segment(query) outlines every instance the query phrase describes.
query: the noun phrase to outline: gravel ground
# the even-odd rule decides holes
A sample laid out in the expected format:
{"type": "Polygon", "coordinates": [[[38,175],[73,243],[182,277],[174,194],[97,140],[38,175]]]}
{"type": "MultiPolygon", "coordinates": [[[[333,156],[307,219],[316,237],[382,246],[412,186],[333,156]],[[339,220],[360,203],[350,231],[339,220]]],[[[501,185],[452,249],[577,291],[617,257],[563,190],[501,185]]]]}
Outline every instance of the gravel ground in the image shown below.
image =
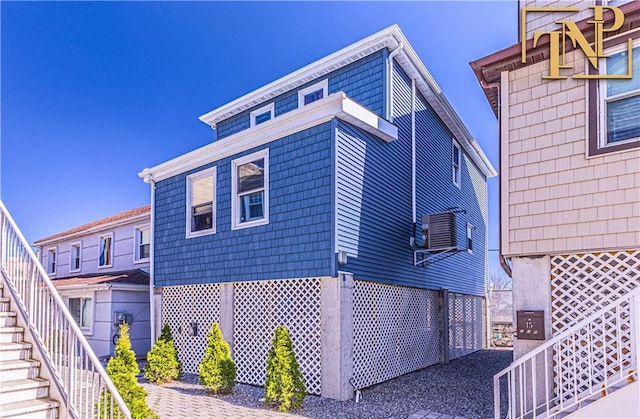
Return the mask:
{"type": "MultiPolygon", "coordinates": [[[[448,365],[435,365],[362,390],[360,402],[356,404],[353,400],[342,402],[309,395],[305,400],[303,408],[293,413],[314,419],[346,418],[386,418],[400,418],[404,419],[421,410],[428,410],[450,415],[472,419],[493,417],[493,375],[510,364],[512,360],[512,350],[482,350],[467,356],[453,360],[448,365]]],[[[217,398],[231,405],[239,406],[255,409],[265,409],[259,401],[264,395],[263,387],[237,384],[232,395],[213,396],[197,382],[197,376],[187,375],[181,381],[167,385],[183,393],[217,398]]]]}

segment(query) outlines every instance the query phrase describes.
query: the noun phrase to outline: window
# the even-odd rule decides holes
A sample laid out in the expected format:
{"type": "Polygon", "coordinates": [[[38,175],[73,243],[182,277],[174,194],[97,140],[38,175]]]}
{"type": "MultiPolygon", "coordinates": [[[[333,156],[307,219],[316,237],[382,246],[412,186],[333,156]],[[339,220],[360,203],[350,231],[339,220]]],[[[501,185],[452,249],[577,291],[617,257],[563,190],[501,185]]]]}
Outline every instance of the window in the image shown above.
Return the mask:
{"type": "Polygon", "coordinates": [[[113,250],[113,234],[108,235],[100,236],[99,243],[99,267],[108,267],[112,266],[113,250]]]}
{"type": "MultiPolygon", "coordinates": [[[[640,46],[636,46],[632,51],[634,78],[626,80],[607,80],[601,83],[602,87],[603,105],[606,110],[603,114],[601,147],[640,139],[640,77],[636,76],[640,73],[640,46]]],[[[606,74],[628,74],[628,52],[624,43],[624,50],[613,53],[605,60],[606,74]]]]}
{"type": "Polygon", "coordinates": [[[274,117],[274,102],[268,105],[251,112],[250,115],[250,126],[252,127],[258,125],[271,119],[274,117]]]}
{"type": "Polygon", "coordinates": [[[237,159],[232,162],[232,229],[244,228],[268,223],[268,149],[237,159]]]}
{"type": "Polygon", "coordinates": [[[187,181],[187,237],[194,237],[208,234],[215,233],[215,196],[216,174],[216,168],[214,167],[188,176],[187,181]]]}
{"type": "Polygon", "coordinates": [[[135,262],[147,261],[150,256],[150,230],[149,226],[143,226],[141,227],[137,227],[134,229],[135,239],[135,262]]]}
{"type": "Polygon", "coordinates": [[[328,96],[328,80],[326,79],[322,81],[306,88],[302,89],[298,92],[298,109],[313,102],[321,99],[328,96]]]}
{"type": "Polygon", "coordinates": [[[93,311],[92,298],[87,298],[84,297],[80,298],[69,298],[69,310],[74,319],[79,326],[83,329],[91,329],[92,323],[92,313],[93,311]]]}
{"type": "Polygon", "coordinates": [[[475,231],[475,227],[471,224],[467,223],[467,249],[468,253],[473,253],[473,232],[475,231]]]}
{"type": "Polygon", "coordinates": [[[57,248],[49,248],[48,251],[47,268],[47,272],[50,274],[55,275],[56,271],[57,259],[57,248]]]}
{"type": "Polygon", "coordinates": [[[462,154],[461,149],[458,143],[454,140],[452,144],[452,180],[455,186],[460,187],[461,171],[461,166],[462,154]]]}
{"type": "Polygon", "coordinates": [[[79,271],[81,270],[81,242],[71,243],[70,254],[70,272],[79,271]]]}

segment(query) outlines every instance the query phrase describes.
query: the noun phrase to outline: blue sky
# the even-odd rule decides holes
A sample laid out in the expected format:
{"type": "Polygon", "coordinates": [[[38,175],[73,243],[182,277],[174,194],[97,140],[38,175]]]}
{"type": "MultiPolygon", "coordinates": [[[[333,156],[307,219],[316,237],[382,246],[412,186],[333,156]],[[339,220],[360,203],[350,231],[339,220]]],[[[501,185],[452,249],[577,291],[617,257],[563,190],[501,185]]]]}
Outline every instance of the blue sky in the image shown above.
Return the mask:
{"type": "MultiPolygon", "coordinates": [[[[397,23],[472,133],[497,168],[497,123],[468,63],[517,42],[517,5],[516,1],[458,2],[105,2],[1,2],[1,147],[0,196],[30,242],[81,224],[149,203],[149,187],[137,177],[137,172],[214,141],[214,132],[196,118],[203,114],[390,25],[397,23]]],[[[498,248],[497,179],[490,180],[490,248],[498,248]]]]}

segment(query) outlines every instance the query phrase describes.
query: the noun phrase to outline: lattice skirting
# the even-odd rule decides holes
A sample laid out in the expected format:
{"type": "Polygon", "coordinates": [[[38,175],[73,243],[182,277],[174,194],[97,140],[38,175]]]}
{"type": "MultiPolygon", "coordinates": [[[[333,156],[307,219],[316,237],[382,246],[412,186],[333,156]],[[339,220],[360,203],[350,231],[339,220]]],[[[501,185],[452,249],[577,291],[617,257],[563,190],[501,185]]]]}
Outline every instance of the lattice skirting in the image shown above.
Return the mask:
{"type": "Polygon", "coordinates": [[[482,297],[459,294],[449,294],[449,358],[453,359],[467,355],[482,348],[483,328],[483,306],[484,300],[482,297]]]}

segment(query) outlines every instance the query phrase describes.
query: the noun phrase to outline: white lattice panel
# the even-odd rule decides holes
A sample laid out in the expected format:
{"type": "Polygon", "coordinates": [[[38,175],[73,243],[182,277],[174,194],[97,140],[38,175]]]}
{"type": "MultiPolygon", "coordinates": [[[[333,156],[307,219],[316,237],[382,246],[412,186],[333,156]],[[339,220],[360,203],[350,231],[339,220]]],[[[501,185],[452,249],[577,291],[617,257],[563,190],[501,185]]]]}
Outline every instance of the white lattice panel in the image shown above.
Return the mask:
{"type": "Polygon", "coordinates": [[[354,317],[353,385],[357,388],[363,388],[436,363],[440,361],[440,328],[441,320],[438,293],[434,291],[355,280],[354,285],[353,303],[354,317]]]}
{"type": "Polygon", "coordinates": [[[163,287],[162,310],[162,321],[170,326],[184,373],[198,374],[198,369],[206,348],[207,335],[213,322],[220,322],[220,284],[200,284],[198,285],[163,287]],[[197,335],[193,336],[191,324],[197,322],[197,335]]]}
{"type": "Polygon", "coordinates": [[[553,256],[551,262],[552,328],[554,334],[598,310],[640,285],[640,250],[603,253],[553,256]]]}
{"type": "MultiPolygon", "coordinates": [[[[640,285],[640,250],[615,252],[556,256],[551,259],[552,331],[556,334],[587,316],[601,309],[640,285]]],[[[622,361],[623,370],[631,368],[630,348],[632,343],[631,332],[631,322],[628,307],[623,305],[619,312],[605,314],[592,326],[579,331],[562,345],[554,354],[554,376],[557,394],[569,394],[576,389],[578,393],[605,381],[611,375],[619,372],[620,366],[612,367],[622,361]],[[562,376],[563,389],[557,389],[562,376]]]]}
{"type": "Polygon", "coordinates": [[[270,281],[240,282],[234,284],[234,337],[235,361],[238,368],[237,380],[246,384],[264,385],[266,370],[266,360],[275,329],[279,325],[285,325],[289,330],[293,342],[293,346],[309,393],[319,395],[321,391],[321,280],[315,279],[305,279],[270,281]]]}
{"type": "Polygon", "coordinates": [[[478,350],[482,349],[483,321],[483,297],[459,294],[449,294],[449,358],[452,359],[467,355],[478,350]]]}

